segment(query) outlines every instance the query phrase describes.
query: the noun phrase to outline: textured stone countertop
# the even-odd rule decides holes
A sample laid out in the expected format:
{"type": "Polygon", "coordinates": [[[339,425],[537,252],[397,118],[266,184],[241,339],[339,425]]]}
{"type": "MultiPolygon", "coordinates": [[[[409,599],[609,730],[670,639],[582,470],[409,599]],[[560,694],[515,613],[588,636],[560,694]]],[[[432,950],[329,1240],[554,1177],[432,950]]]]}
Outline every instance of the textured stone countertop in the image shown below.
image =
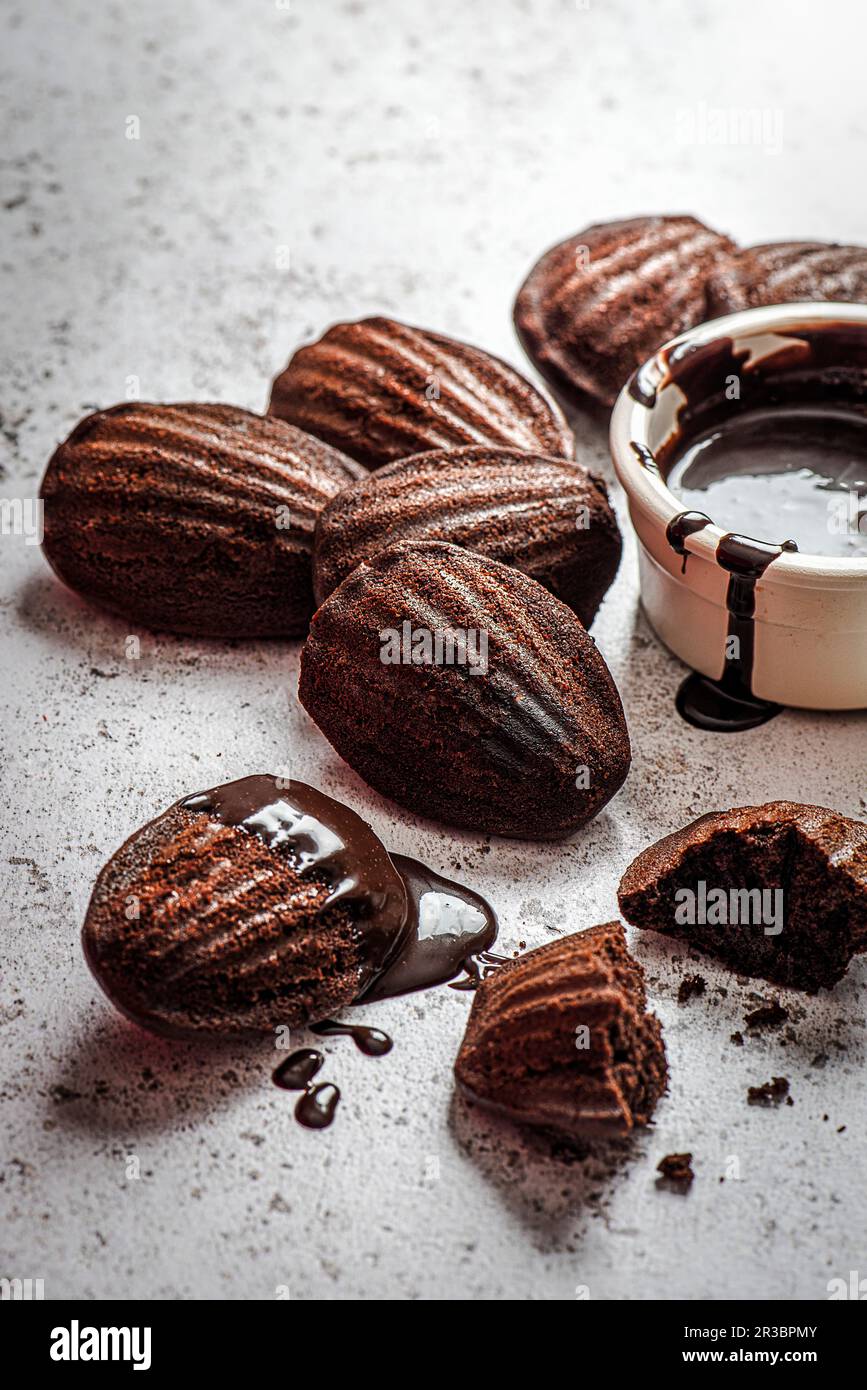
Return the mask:
{"type": "MultiPolygon", "coordinates": [[[[743,736],[704,735],[679,721],[672,700],[684,669],[659,646],[639,611],[633,542],[593,630],[622,692],[636,753],[628,783],[597,820],[565,846],[482,841],[410,817],[368,791],[321,738],[296,701],[298,644],[223,645],[143,635],[139,660],[125,658],[126,625],[90,609],[53,580],[36,546],[2,538],[3,707],[2,1154],[3,1275],[45,1279],[46,1297],[257,1298],[504,1298],[825,1297],[828,1279],[867,1269],[864,1185],[866,964],[857,962],[834,993],[814,1000],[742,981],[653,937],[634,942],[665,1030],[673,1079],[654,1126],[625,1153],[564,1163],[545,1144],[475,1113],[455,1097],[450,1076],[470,998],[445,989],[364,1010],[397,1041],[386,1059],[367,1059],[342,1040],[327,1041],[328,1071],[345,1095],[332,1130],[308,1133],[293,1123],[291,1098],[270,1085],[271,1044],[211,1047],[155,1042],[115,1016],[86,969],[77,940],[90,886],[103,861],[134,828],[181,795],[253,771],[291,771],[357,806],[394,849],[415,854],[487,893],[499,910],[506,950],[612,917],[620,872],[642,846],[706,810],[786,796],[867,815],[866,716],[789,713],[743,736]],[[697,1178],[687,1198],[656,1189],[658,1159],[691,1149],[697,1178]],[[743,1014],[765,997],[781,997],[791,1014],[783,1029],[748,1036],[743,1014]],[[747,1086],[788,1076],[793,1106],[748,1107],[747,1086]],[[697,970],[708,980],[705,996],[677,1004],[679,981],[697,970]]],[[[784,237],[867,240],[864,200],[851,181],[864,162],[864,7],[828,0],[820,14],[834,44],[816,65],[819,17],[813,4],[531,0],[441,4],[234,0],[128,5],[12,0],[2,19],[2,494],[32,498],[50,451],[85,411],[125,398],[223,400],[262,410],[271,377],[295,347],[336,320],[381,311],[476,342],[525,367],[509,321],[512,298],[530,263],[550,243],[592,221],[654,210],[692,211],[746,242],[784,237]],[[710,109],[764,111],[765,144],[708,144],[710,109]]],[[[611,473],[600,429],[580,421],[579,457],[611,473]]]]}

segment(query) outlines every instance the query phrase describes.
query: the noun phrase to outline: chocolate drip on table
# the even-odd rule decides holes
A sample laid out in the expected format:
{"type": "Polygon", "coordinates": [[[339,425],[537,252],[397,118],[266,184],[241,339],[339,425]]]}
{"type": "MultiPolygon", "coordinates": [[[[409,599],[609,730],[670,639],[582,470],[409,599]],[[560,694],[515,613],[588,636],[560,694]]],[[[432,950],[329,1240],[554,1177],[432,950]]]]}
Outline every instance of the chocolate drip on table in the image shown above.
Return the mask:
{"type": "MultiPolygon", "coordinates": [[[[721,732],[744,731],[766,722],[780,712],[781,706],[758,698],[752,692],[755,627],[755,585],[771,563],[785,552],[795,551],[798,547],[790,540],[779,546],[727,532],[719,541],[716,552],[717,563],[730,574],[725,601],[728,613],[727,646],[735,638],[736,655],[729,658],[727,650],[723,675],[715,680],[695,671],[683,681],[677,693],[676,706],[682,717],[695,726],[707,730],[721,732]]],[[[684,557],[683,570],[686,564],[685,538],[712,523],[701,513],[684,512],[672,520],[667,529],[667,538],[675,552],[684,557]]]]}
{"type": "Polygon", "coordinates": [[[273,1081],[279,1088],[303,1093],[296,1104],[294,1113],[297,1121],[307,1128],[319,1129],[328,1127],[332,1123],[340,1097],[340,1091],[334,1084],[326,1082],[314,1084],[313,1078],[317,1075],[324,1062],[323,1054],[314,1049],[305,1048],[292,1053],[273,1073],[273,1081]]]}
{"type": "Polygon", "coordinates": [[[393,1041],[390,1036],[381,1030],[357,1024],[344,1024],[331,1020],[323,1020],[311,1025],[311,1031],[318,1036],[349,1036],[359,1050],[366,1055],[376,1057],[385,1055],[392,1049],[393,1041]]]}
{"type": "Polygon", "coordinates": [[[498,926],[495,914],[484,898],[463,886],[446,879],[422,863],[404,855],[393,854],[392,859],[406,886],[408,902],[407,927],[396,954],[377,978],[360,996],[358,1002],[368,1002],[410,993],[453,981],[480,952],[485,952],[496,938],[498,926]]]}

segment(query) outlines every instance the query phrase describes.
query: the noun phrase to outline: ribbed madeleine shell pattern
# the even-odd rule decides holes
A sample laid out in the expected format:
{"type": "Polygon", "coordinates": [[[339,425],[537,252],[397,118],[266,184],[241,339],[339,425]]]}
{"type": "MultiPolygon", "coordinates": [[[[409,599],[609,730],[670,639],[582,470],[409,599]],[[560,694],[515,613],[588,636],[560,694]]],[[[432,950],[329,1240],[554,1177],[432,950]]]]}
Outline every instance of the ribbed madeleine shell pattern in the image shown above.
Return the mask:
{"type": "Polygon", "coordinates": [[[620,563],[621,537],[602,481],[577,464],[519,451],[471,447],[452,451],[427,453],[392,463],[335,497],[320,514],[315,534],[313,566],[315,600],[320,604],[357,564],[397,541],[436,539],[456,544],[511,565],[534,578],[566,602],[588,627],[620,563]]]}
{"type": "Polygon", "coordinates": [[[660,1026],[655,1016],[647,1014],[643,972],[626,948],[623,928],[615,921],[550,943],[491,973],[477,991],[455,1068],[458,1082],[467,1094],[513,1119],[563,1133],[571,1137],[617,1137],[647,1123],[666,1085],[667,1070],[660,1026]]]}
{"type": "Polygon", "coordinates": [[[310,432],[372,469],[410,454],[477,444],[508,447],[572,458],[575,441],[560,411],[503,361],[467,344],[385,318],[379,317],[334,325],[319,341],[299,349],[273,384],[269,412],[310,432]]]}
{"type": "Polygon", "coordinates": [[[86,417],[54,454],[41,486],[45,509],[45,554],[59,576],[82,595],[139,624],[185,634],[225,637],[302,636],[313,608],[310,562],[314,525],[323,505],[345,485],[365,475],[357,463],[287,424],[225,405],[129,403],[86,417]]]}
{"type": "Polygon", "coordinates": [[[358,939],[347,904],[324,907],[331,886],[311,875],[297,876],[286,856],[266,846],[259,837],[215,821],[208,814],[173,807],[133,835],[104,867],[97,880],[84,924],[83,944],[90,967],[114,1005],[145,1027],[163,1033],[268,1031],[280,1025],[297,1026],[327,1015],[353,1001],[361,974],[358,939]]]}
{"type": "Polygon", "coordinates": [[[707,318],[705,283],[721,259],[734,250],[734,243],[689,216],[654,216],[590,226],[547,252],[535,265],[517,296],[514,313],[516,328],[527,353],[543,375],[565,398],[580,404],[588,397],[609,407],[636,367],[669,338],[707,318]]]}
{"type": "Polygon", "coordinates": [[[337,751],[371,786],[414,812],[477,831],[539,840],[567,836],[596,814],[622,784],[629,766],[629,740],[619,695],[601,654],[573,613],[532,579],[497,562],[442,542],[395,544],[355,570],[317,611],[302,656],[299,698],[337,751]],[[456,629],[487,640],[487,672],[476,663],[385,663],[381,658],[385,633],[402,631],[406,622],[411,633],[433,635],[456,629]]]}
{"type": "Polygon", "coordinates": [[[708,305],[710,317],[759,306],[795,302],[821,301],[867,303],[867,248],[826,243],[777,243],[745,248],[723,264],[708,286],[708,305]]]}

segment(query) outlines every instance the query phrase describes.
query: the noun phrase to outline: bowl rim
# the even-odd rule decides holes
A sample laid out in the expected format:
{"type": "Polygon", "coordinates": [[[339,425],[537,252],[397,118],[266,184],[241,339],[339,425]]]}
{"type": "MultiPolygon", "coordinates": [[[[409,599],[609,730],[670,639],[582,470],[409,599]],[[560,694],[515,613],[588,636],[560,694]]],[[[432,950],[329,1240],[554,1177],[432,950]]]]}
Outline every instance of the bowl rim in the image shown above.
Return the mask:
{"type": "MultiPolygon", "coordinates": [[[[610,450],[616,473],[631,502],[635,501],[664,531],[672,519],[684,511],[683,502],[671,491],[659,473],[640,463],[639,452],[648,448],[648,430],[653,408],[630,394],[630,386],[640,376],[666,370],[661,355],[675,349],[704,346],[722,337],[753,337],[774,332],[788,332],[817,323],[840,322],[861,325],[867,336],[867,304],[806,301],[748,309],[704,322],[667,341],[637,368],[619,393],[612,412],[609,434],[610,450]]],[[[859,585],[867,580],[867,557],[857,558],[824,556],[800,551],[782,553],[762,578],[766,581],[794,584],[838,584],[845,580],[859,585]]],[[[716,564],[718,542],[727,532],[714,522],[686,538],[686,551],[716,564]]]]}

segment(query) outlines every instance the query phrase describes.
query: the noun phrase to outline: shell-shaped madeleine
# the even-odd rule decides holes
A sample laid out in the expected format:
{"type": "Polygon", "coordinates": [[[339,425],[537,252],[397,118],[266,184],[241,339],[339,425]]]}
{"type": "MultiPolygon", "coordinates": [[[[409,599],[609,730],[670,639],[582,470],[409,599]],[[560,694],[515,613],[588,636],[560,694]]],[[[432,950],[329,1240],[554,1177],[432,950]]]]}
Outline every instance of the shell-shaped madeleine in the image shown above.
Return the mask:
{"type": "Polygon", "coordinates": [[[515,448],[571,458],[575,441],[560,411],[504,361],[466,343],[382,317],[334,325],[319,340],[298,350],[273,384],[268,412],[301,427],[373,469],[410,454],[477,444],[515,448]]]}
{"type": "Polygon", "coordinates": [[[669,338],[707,319],[705,283],[720,261],[734,250],[734,243],[689,216],[652,216],[590,226],[549,250],[532,269],[515,300],[514,322],[526,352],[542,374],[565,399],[581,405],[589,400],[610,407],[634,370],[669,338]]]}
{"type": "Polygon", "coordinates": [[[278,421],[226,405],[129,403],[96,413],[83,420],[52,456],[42,484],[45,554],[58,576],[85,597],[137,624],[182,634],[219,637],[302,636],[313,610],[310,558],[315,521],[324,504],[342,488],[365,474],[358,464],[311,436],[278,421]]]}
{"type": "Polygon", "coordinates": [[[709,316],[713,317],[753,307],[794,302],[821,301],[867,303],[867,247],[827,243],[792,243],[765,244],[743,249],[722,264],[708,285],[709,316]]]}
{"type": "Polygon", "coordinates": [[[446,452],[435,451],[404,459],[383,468],[342,492],[325,507],[317,523],[314,544],[314,592],[320,604],[358,564],[390,544],[403,540],[443,540],[511,565],[537,580],[573,609],[588,627],[616,573],[623,543],[603,482],[578,464],[547,456],[477,446],[446,452]]]}
{"type": "Polygon", "coordinates": [[[600,652],[572,611],[531,578],[514,569],[446,542],[400,542],[358,566],[317,610],[302,656],[299,698],[336,750],[373,787],[411,811],[477,831],[531,839],[564,838],[597,814],[625,780],[630,758],[629,738],[617,689],[600,652]]]}
{"type": "Polygon", "coordinates": [[[466,1094],[510,1118],[576,1137],[617,1137],[647,1123],[668,1079],[660,1022],[646,1011],[643,971],[627,950],[622,926],[615,921],[549,943],[492,972],[479,986],[455,1068],[457,1080],[466,1094]]]}
{"type": "Polygon", "coordinates": [[[324,1017],[353,1002],[382,965],[403,930],[408,898],[402,877],[372,829],[348,807],[303,784],[257,774],[183,800],[137,831],[110,859],[97,878],[83,928],[83,947],[92,972],[116,1007],[147,1029],[171,1035],[237,1033],[300,1026],[324,1017]]]}

